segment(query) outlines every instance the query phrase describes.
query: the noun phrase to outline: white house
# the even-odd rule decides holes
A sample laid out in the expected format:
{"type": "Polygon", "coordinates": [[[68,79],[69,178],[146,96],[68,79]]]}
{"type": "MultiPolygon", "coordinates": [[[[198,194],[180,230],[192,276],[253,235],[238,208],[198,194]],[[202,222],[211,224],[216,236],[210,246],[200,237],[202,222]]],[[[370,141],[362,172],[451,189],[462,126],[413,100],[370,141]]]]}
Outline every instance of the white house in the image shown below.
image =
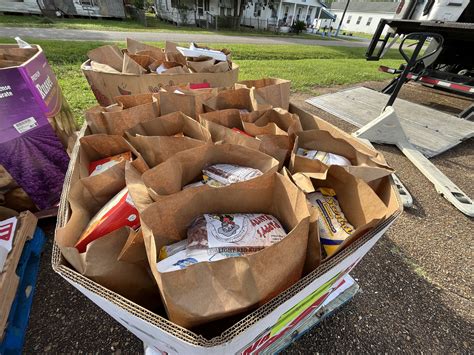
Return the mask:
{"type": "MultiPolygon", "coordinates": [[[[315,18],[319,27],[329,26],[335,17],[321,0],[287,0],[283,1],[269,0],[253,0],[246,3],[241,21],[241,25],[257,29],[272,29],[285,26],[290,26],[297,20],[303,21],[308,25],[313,25],[315,18]]],[[[238,9],[240,8],[240,0],[155,0],[155,6],[158,17],[179,24],[195,24],[204,27],[209,26],[209,23],[214,23],[215,18],[219,17],[221,23],[226,20],[236,19],[238,9]]]]}
{"type": "MultiPolygon", "coordinates": [[[[395,17],[396,11],[400,3],[398,1],[382,2],[367,2],[351,1],[346,12],[341,28],[342,31],[359,32],[373,34],[378,26],[380,19],[385,18],[391,19],[395,17]]],[[[345,0],[340,2],[333,2],[331,5],[331,10],[337,17],[334,27],[337,28],[341,19],[346,4],[345,0]]]]}

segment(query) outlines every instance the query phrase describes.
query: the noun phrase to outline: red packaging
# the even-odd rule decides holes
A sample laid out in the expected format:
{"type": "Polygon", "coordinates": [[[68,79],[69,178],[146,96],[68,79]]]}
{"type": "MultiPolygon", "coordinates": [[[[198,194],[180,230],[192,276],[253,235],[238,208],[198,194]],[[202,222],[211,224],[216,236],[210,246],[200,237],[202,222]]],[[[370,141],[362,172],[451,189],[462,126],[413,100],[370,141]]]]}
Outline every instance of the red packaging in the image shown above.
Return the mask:
{"type": "Polygon", "coordinates": [[[239,129],[234,127],[235,128],[232,128],[233,131],[237,133],[241,134],[254,138],[254,137],[243,131],[239,129]]]}
{"type": "Polygon", "coordinates": [[[96,175],[117,164],[125,160],[126,161],[131,161],[132,157],[131,152],[126,152],[110,157],[109,157],[92,162],[89,165],[89,175],[92,176],[96,175]]]}
{"type": "Polygon", "coordinates": [[[202,83],[193,83],[189,84],[190,89],[194,90],[198,89],[209,88],[211,87],[209,83],[204,82],[202,83]]]}
{"type": "Polygon", "coordinates": [[[127,188],[124,188],[107,203],[91,220],[79,240],[75,246],[80,253],[85,252],[88,244],[93,241],[104,236],[113,231],[126,226],[136,229],[140,226],[140,221],[138,212],[134,205],[127,188]]]}

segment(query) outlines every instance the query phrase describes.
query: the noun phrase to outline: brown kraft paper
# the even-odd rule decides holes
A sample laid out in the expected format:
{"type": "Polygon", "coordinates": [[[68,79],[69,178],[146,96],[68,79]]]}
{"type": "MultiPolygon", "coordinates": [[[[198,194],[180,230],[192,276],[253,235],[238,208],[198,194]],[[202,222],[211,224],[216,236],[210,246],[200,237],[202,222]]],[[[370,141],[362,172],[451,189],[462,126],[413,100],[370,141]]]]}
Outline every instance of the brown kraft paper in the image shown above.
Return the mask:
{"type": "MultiPolygon", "coordinates": [[[[139,304],[150,308],[157,303],[156,285],[144,267],[134,264],[117,261],[119,255],[132,230],[126,227],[114,231],[90,243],[85,253],[79,253],[74,246],[79,239],[91,218],[117,193],[125,186],[125,180],[114,179],[110,181],[102,181],[90,191],[80,180],[72,186],[68,199],[71,210],[71,217],[64,227],[57,229],[55,239],[64,257],[76,271],[85,276],[111,290],[118,293],[139,304]]],[[[100,173],[97,177],[101,177],[100,173]]]]}
{"type": "Polygon", "coordinates": [[[217,95],[204,102],[204,108],[206,112],[228,109],[232,108],[242,110],[246,110],[249,112],[258,111],[271,108],[271,105],[264,102],[258,102],[255,96],[255,90],[246,88],[240,88],[238,89],[234,89],[226,90],[222,91],[217,95]]]}
{"type": "Polygon", "coordinates": [[[143,56],[133,56],[128,54],[124,54],[123,64],[122,69],[122,73],[131,74],[139,74],[139,75],[147,73],[147,69],[148,65],[144,66],[139,63],[138,61],[143,62],[143,56]]]}
{"type": "Polygon", "coordinates": [[[289,156],[292,147],[292,141],[287,135],[276,136],[264,135],[257,138],[252,137],[233,131],[232,127],[244,131],[243,123],[241,119],[241,115],[238,109],[226,109],[228,110],[215,111],[199,115],[202,125],[210,131],[213,141],[240,145],[263,152],[273,157],[279,161],[279,168],[280,170],[289,156]]]}
{"type": "Polygon", "coordinates": [[[149,166],[153,167],[169,158],[178,152],[199,146],[207,143],[211,143],[211,136],[208,130],[196,121],[180,112],[175,112],[137,125],[128,130],[126,134],[129,140],[132,144],[143,157],[149,166]],[[173,137],[177,134],[183,134],[183,137],[173,137]]]}
{"type": "Polygon", "coordinates": [[[125,131],[141,122],[149,120],[159,116],[160,112],[158,99],[151,94],[140,94],[142,95],[124,96],[116,97],[117,104],[112,105],[105,108],[95,107],[86,112],[86,119],[91,129],[92,133],[102,133],[114,135],[123,135],[125,131]]]}
{"type": "MultiPolygon", "coordinates": [[[[144,183],[149,189],[149,194],[156,202],[168,195],[185,194],[191,196],[199,189],[211,189],[216,188],[206,185],[182,190],[185,185],[202,180],[202,170],[209,165],[226,163],[258,169],[265,175],[277,172],[278,168],[278,161],[263,153],[243,146],[228,144],[219,144],[217,145],[206,145],[178,153],[163,163],[145,172],[142,177],[144,183]]],[[[218,188],[227,188],[236,184],[227,186],[218,188]]],[[[262,176],[254,178],[259,180],[262,176]]]]}
{"type": "Polygon", "coordinates": [[[290,89],[291,85],[291,81],[282,79],[274,78],[264,78],[257,80],[240,81],[235,85],[244,85],[249,88],[255,87],[256,91],[256,94],[263,98],[266,102],[274,107],[279,107],[288,110],[289,106],[290,89]]]}
{"type": "Polygon", "coordinates": [[[336,197],[345,216],[355,230],[339,247],[333,256],[373,228],[381,221],[389,215],[387,207],[366,182],[348,173],[343,167],[332,165],[325,172],[319,173],[297,173],[292,175],[293,180],[298,187],[308,194],[314,192],[319,187],[329,187],[336,191],[336,197]]]}
{"type": "Polygon", "coordinates": [[[198,115],[204,112],[203,102],[216,95],[217,95],[217,89],[201,89],[197,90],[183,89],[176,89],[182,93],[175,93],[173,89],[166,91],[160,91],[158,95],[159,95],[161,115],[165,115],[174,112],[179,111],[192,118],[198,120],[198,115]]]}
{"type": "Polygon", "coordinates": [[[277,173],[238,184],[231,189],[201,189],[194,194],[191,204],[186,195],[176,198],[172,195],[173,203],[167,203],[166,199],[154,203],[142,213],[142,221],[145,245],[150,266],[156,280],[170,320],[178,325],[188,328],[243,312],[266,302],[292,285],[300,279],[305,261],[309,226],[309,213],[304,194],[288,179],[277,173]],[[288,234],[283,240],[263,250],[246,256],[231,258],[209,263],[199,263],[182,270],[166,273],[158,273],[156,266],[158,253],[161,247],[186,238],[187,228],[196,217],[205,213],[266,213],[275,216],[285,228],[288,234]]]}
{"type": "Polygon", "coordinates": [[[122,71],[123,61],[123,54],[117,46],[113,45],[106,45],[94,49],[89,51],[87,54],[90,60],[103,64],[107,65],[120,72],[122,71]]]}
{"type": "Polygon", "coordinates": [[[310,130],[297,133],[297,139],[293,149],[289,166],[291,173],[302,172],[313,172],[318,173],[323,172],[329,167],[320,161],[302,157],[296,154],[298,148],[311,149],[340,155],[350,160],[352,166],[344,166],[344,169],[355,176],[360,178],[367,182],[381,178],[395,172],[382,160],[377,158],[377,155],[372,154],[366,149],[363,150],[357,149],[357,146],[352,145],[350,140],[342,138],[335,138],[330,132],[322,130],[310,130]]]}

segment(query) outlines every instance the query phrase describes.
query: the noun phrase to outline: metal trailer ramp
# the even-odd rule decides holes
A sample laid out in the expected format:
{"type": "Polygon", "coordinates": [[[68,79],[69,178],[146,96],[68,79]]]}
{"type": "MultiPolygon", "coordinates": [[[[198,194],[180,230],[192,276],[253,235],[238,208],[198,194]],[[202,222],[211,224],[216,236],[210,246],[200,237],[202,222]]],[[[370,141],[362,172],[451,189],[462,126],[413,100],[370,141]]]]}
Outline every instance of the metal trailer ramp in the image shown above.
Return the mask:
{"type": "MultiPolygon", "coordinates": [[[[430,108],[401,99],[397,99],[393,105],[409,141],[424,155],[429,158],[444,152],[464,141],[474,136],[474,123],[430,108]]],[[[377,118],[384,108],[389,96],[364,87],[358,87],[331,94],[323,95],[309,99],[306,102],[350,123],[360,128],[377,118]]]]}

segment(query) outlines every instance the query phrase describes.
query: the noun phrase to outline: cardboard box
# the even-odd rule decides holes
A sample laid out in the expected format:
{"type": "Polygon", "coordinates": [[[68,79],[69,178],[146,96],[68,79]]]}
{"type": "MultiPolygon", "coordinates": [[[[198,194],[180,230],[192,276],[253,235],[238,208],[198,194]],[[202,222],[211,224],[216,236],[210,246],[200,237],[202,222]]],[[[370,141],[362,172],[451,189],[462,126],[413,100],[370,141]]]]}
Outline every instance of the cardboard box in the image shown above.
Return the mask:
{"type": "Polygon", "coordinates": [[[181,84],[194,84],[209,83],[211,87],[231,87],[238,79],[239,66],[234,63],[231,70],[225,72],[213,73],[162,74],[146,74],[142,75],[136,74],[129,74],[95,71],[90,65],[90,59],[82,64],[81,68],[99,104],[103,106],[111,105],[114,101],[114,97],[122,95],[131,95],[143,93],[154,93],[159,92],[161,86],[173,86],[181,84]]]}
{"type": "Polygon", "coordinates": [[[69,144],[73,145],[77,128],[70,109],[61,92],[59,85],[53,72],[40,46],[35,46],[23,50],[16,45],[0,45],[0,63],[4,63],[7,59],[15,58],[14,66],[0,67],[0,110],[1,114],[0,125],[0,163],[40,209],[50,208],[58,202],[61,191],[62,183],[69,162],[69,158],[65,150],[69,144]]]}
{"type": "Polygon", "coordinates": [[[0,272],[0,341],[6,326],[6,324],[12,303],[15,297],[17,288],[20,280],[16,273],[17,266],[23,251],[23,248],[27,240],[32,238],[37,224],[37,218],[30,212],[23,212],[18,217],[15,235],[13,241],[13,246],[11,251],[8,255],[4,268],[0,272]]]}
{"type": "MultiPolygon", "coordinates": [[[[202,354],[243,353],[248,354],[263,351],[270,351],[279,342],[291,342],[291,334],[295,328],[318,310],[325,299],[340,287],[346,276],[382,236],[402,212],[402,205],[396,188],[390,176],[381,178],[373,187],[377,194],[387,207],[388,212],[386,218],[343,250],[298,281],[292,286],[257,309],[240,315],[235,318],[227,319],[225,323],[210,323],[193,331],[180,327],[166,319],[164,314],[153,313],[81,275],[69,267],[61,255],[57,244],[53,248],[52,263],[54,270],[131,332],[139,338],[152,349],[170,354],[202,354]]],[[[74,163],[67,173],[58,219],[58,227],[64,226],[70,217],[70,211],[67,200],[74,163]]],[[[290,104],[290,111],[302,115],[306,125],[311,125],[311,120],[316,124],[332,126],[290,104]]]]}

